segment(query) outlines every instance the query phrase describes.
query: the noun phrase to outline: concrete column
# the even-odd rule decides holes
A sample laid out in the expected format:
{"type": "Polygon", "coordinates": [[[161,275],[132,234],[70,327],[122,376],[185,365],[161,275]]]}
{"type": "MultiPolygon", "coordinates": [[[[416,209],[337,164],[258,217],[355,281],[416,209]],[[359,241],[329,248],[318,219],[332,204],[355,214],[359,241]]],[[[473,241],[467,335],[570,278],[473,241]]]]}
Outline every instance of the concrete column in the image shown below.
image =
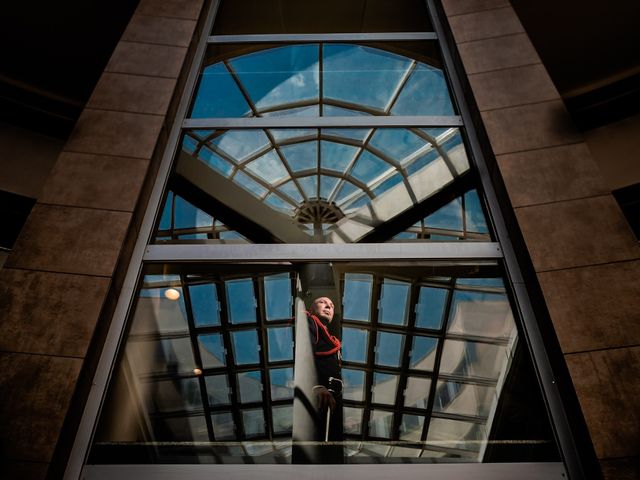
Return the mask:
{"type": "Polygon", "coordinates": [[[612,479],[636,478],[640,473],[640,415],[638,407],[640,390],[640,248],[615,201],[603,183],[598,170],[581,136],[573,126],[561,99],[508,0],[443,0],[443,6],[494,154],[537,276],[605,477],[612,479]]]}

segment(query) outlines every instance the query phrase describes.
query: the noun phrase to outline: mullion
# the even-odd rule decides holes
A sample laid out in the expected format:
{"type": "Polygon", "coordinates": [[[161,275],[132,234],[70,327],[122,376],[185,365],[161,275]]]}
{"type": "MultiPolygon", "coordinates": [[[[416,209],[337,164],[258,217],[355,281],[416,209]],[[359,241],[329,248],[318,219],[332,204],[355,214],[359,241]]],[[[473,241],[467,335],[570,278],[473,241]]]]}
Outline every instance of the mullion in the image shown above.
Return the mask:
{"type": "Polygon", "coordinates": [[[369,436],[369,424],[372,412],[373,396],[373,379],[376,370],[375,355],[377,343],[378,323],[378,308],[379,294],[380,290],[377,279],[377,275],[372,275],[372,284],[370,304],[370,321],[368,326],[369,332],[369,342],[367,356],[367,372],[365,384],[365,401],[362,424],[363,440],[369,436]]]}
{"type": "Polygon", "coordinates": [[[405,410],[404,403],[404,392],[408,382],[410,361],[411,341],[415,336],[415,308],[411,308],[417,301],[419,297],[420,285],[413,282],[410,289],[409,300],[407,306],[408,310],[407,325],[405,331],[405,339],[401,366],[399,372],[399,379],[397,388],[395,405],[396,409],[394,420],[392,438],[400,439],[400,429],[402,416],[405,410]]]}
{"type": "Polygon", "coordinates": [[[272,407],[270,391],[270,376],[268,367],[269,361],[268,329],[267,325],[266,302],[264,287],[264,276],[259,276],[253,278],[255,292],[258,305],[257,313],[258,315],[258,340],[260,348],[260,368],[262,379],[262,395],[263,403],[261,404],[265,426],[265,434],[267,438],[272,439],[273,431],[273,423],[271,415],[272,411],[272,407]]]}
{"type": "Polygon", "coordinates": [[[450,289],[448,289],[448,294],[444,309],[444,316],[439,340],[436,349],[436,355],[434,363],[432,383],[431,382],[429,396],[421,440],[425,443],[427,438],[430,424],[433,414],[433,407],[435,400],[440,369],[446,334],[451,312],[450,312],[454,294],[455,279],[452,279],[450,289]]]}
{"type": "MultiPolygon", "coordinates": [[[[186,275],[180,275],[182,287],[182,293],[184,297],[184,302],[192,349],[192,353],[194,357],[195,363],[198,369],[202,369],[202,359],[200,353],[199,342],[197,336],[190,295],[189,288],[187,281],[186,275]]],[[[203,409],[209,437],[210,441],[215,441],[213,426],[211,418],[211,413],[209,407],[208,393],[206,387],[204,375],[201,373],[195,376],[198,381],[203,409]]]]}

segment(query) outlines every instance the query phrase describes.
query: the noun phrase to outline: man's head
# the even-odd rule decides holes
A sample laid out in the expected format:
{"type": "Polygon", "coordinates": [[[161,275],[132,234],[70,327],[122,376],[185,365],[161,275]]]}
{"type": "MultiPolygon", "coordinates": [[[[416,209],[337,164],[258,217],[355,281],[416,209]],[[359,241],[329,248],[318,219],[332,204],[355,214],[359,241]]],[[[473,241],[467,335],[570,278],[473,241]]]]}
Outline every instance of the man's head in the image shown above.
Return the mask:
{"type": "Polygon", "coordinates": [[[331,299],[327,297],[319,297],[314,300],[311,305],[310,312],[330,323],[332,321],[334,314],[334,305],[331,299]]]}

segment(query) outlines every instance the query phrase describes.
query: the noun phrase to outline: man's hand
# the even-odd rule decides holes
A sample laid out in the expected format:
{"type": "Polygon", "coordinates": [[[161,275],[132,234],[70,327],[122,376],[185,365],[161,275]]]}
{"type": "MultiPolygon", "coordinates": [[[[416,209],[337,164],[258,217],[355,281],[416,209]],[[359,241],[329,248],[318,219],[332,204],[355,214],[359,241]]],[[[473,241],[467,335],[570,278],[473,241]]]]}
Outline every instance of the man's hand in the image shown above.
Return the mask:
{"type": "Polygon", "coordinates": [[[320,385],[316,385],[314,389],[317,399],[319,409],[323,410],[328,407],[332,410],[336,407],[336,401],[332,394],[326,387],[320,385]]]}

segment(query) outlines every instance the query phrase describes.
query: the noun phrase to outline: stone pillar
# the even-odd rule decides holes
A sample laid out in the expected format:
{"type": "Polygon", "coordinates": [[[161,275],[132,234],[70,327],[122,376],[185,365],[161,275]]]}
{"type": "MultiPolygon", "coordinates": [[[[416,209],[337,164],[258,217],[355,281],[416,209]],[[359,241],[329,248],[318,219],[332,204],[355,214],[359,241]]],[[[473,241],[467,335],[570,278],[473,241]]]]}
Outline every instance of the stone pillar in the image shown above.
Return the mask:
{"type": "Polygon", "coordinates": [[[573,126],[561,99],[508,0],[443,0],[443,5],[493,152],[538,279],[559,343],[570,373],[605,478],[620,480],[640,477],[640,327],[640,247],[610,192],[604,187],[598,170],[581,136],[573,126]]]}
{"type": "Polygon", "coordinates": [[[1,477],[9,479],[41,479],[46,477],[52,460],[57,465],[49,471],[49,478],[58,478],[66,460],[72,438],[61,438],[62,430],[74,430],[83,404],[81,384],[92,376],[88,356],[97,354],[90,346],[97,329],[109,322],[142,217],[188,66],[188,56],[193,52],[203,0],[141,0],[80,118],[56,163],[41,195],[0,275],[0,437],[1,477]]]}

